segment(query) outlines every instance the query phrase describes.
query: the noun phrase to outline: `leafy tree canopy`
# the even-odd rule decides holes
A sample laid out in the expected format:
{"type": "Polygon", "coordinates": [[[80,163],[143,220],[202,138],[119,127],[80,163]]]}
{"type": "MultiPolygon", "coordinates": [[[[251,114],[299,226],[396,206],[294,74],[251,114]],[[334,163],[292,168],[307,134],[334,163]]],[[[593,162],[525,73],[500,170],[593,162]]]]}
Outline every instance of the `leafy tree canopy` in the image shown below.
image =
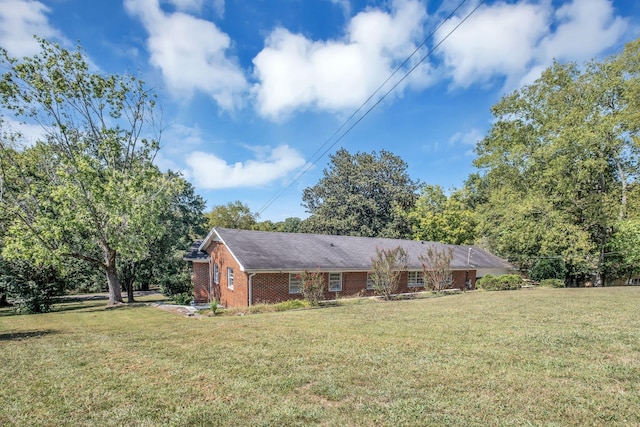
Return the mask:
{"type": "Polygon", "coordinates": [[[626,45],[624,51],[601,62],[593,61],[580,68],[576,63],[555,64],[544,72],[536,82],[503,98],[492,110],[496,120],[489,133],[478,145],[475,163],[483,172],[482,178],[473,180],[474,187],[482,190],[479,208],[481,233],[498,254],[526,263],[535,256],[561,255],[573,276],[592,272],[603,273],[607,242],[617,221],[629,216],[631,188],[637,184],[640,126],[640,39],[626,45]]]}
{"type": "Polygon", "coordinates": [[[330,167],[323,172],[323,178],[315,185],[304,190],[302,204],[311,215],[305,222],[304,231],[323,234],[402,238],[410,237],[411,232],[406,213],[415,203],[417,197],[418,183],[411,180],[407,172],[407,165],[402,159],[387,151],[351,154],[346,149],[340,149],[330,157],[330,167]]]}
{"type": "Polygon", "coordinates": [[[91,70],[80,49],[74,52],[40,39],[41,53],[20,59],[10,58],[5,50],[0,50],[0,63],[4,72],[0,79],[0,108],[18,121],[40,124],[43,137],[32,147],[22,148],[16,144],[21,135],[3,124],[0,141],[0,209],[6,210],[11,221],[5,235],[3,254],[6,258],[30,259],[39,265],[54,264],[65,258],[73,258],[90,263],[106,273],[110,295],[109,304],[122,302],[117,267],[117,259],[141,260],[147,256],[150,243],[160,238],[166,232],[166,223],[158,219],[166,210],[179,186],[174,175],[161,173],[152,161],[159,146],[154,97],[135,76],[104,75],[91,70]]]}
{"type": "Polygon", "coordinates": [[[251,230],[255,228],[257,224],[257,220],[259,216],[257,213],[252,213],[248,205],[244,204],[240,201],[233,202],[230,202],[225,205],[217,205],[213,207],[211,211],[206,214],[209,228],[218,227],[238,229],[251,230]]]}
{"type": "Polygon", "coordinates": [[[421,190],[421,194],[415,205],[407,215],[412,225],[412,237],[417,240],[433,241],[450,244],[471,244],[475,242],[477,222],[475,213],[465,205],[462,192],[457,192],[447,197],[440,186],[424,185],[421,190]]]}
{"type": "Polygon", "coordinates": [[[635,275],[640,274],[640,218],[624,220],[617,223],[614,234],[608,244],[608,250],[607,267],[610,273],[617,277],[628,279],[635,275]]]}

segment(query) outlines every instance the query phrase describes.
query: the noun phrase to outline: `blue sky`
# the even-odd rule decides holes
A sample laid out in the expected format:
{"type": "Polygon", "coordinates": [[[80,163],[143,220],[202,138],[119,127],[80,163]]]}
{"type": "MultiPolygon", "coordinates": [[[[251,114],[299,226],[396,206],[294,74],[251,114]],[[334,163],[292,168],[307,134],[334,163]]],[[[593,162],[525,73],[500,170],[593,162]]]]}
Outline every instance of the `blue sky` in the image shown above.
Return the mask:
{"type": "MultiPolygon", "coordinates": [[[[461,0],[428,1],[410,0],[105,0],[0,0],[0,45],[17,57],[37,53],[33,33],[71,48],[80,41],[94,67],[108,73],[138,73],[158,94],[163,113],[162,148],[156,161],[161,168],[181,171],[211,207],[238,199],[260,214],[260,219],[278,221],[290,216],[307,216],[301,203],[303,189],[318,182],[330,158],[313,156],[328,141],[321,152],[336,142],[333,133],[389,76],[438,25],[442,26],[409,63],[418,67],[369,114],[329,150],[329,154],[344,146],[349,152],[389,150],[405,160],[412,178],[448,189],[460,187],[473,168],[473,147],[491,125],[490,107],[504,94],[534,81],[553,60],[579,62],[608,55],[640,35],[640,5],[634,0],[572,0],[488,1],[445,40],[445,36],[479,3],[467,0],[451,19],[446,19],[461,0]],[[420,65],[416,60],[441,41],[441,46],[420,65]],[[310,170],[290,184],[301,168],[310,170]]],[[[373,98],[374,102],[405,74],[401,71],[373,98]]],[[[39,129],[25,126],[23,133],[34,140],[39,129]]]]}

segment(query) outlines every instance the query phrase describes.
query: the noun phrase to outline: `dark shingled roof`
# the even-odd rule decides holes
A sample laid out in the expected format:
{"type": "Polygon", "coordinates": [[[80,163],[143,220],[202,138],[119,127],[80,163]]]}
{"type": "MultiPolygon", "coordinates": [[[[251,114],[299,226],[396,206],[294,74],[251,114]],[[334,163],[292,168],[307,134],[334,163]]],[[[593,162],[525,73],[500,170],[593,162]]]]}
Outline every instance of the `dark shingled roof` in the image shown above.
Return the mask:
{"type": "Polygon", "coordinates": [[[481,269],[512,269],[513,267],[502,259],[474,246],[445,245],[438,243],[395,239],[321,235],[312,234],[252,231],[222,228],[214,228],[201,247],[208,245],[210,239],[220,239],[227,247],[239,263],[244,271],[299,271],[303,270],[368,271],[371,265],[371,260],[376,254],[376,249],[391,249],[401,245],[407,253],[409,261],[408,270],[420,270],[422,265],[418,256],[425,254],[429,245],[435,245],[439,250],[450,247],[454,250],[451,266],[452,270],[481,269]]]}
{"type": "Polygon", "coordinates": [[[206,252],[199,250],[203,240],[198,240],[192,243],[192,244],[183,258],[185,261],[189,261],[208,260],[209,256],[206,252]]]}

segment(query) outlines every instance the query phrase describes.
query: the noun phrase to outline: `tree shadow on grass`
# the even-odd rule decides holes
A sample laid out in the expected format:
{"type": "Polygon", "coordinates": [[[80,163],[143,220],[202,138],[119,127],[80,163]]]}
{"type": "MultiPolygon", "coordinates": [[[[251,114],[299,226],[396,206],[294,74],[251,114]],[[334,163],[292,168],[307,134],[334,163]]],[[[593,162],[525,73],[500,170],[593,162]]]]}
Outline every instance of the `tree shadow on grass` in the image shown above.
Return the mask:
{"type": "Polygon", "coordinates": [[[103,311],[107,304],[103,301],[95,301],[83,302],[81,301],[74,303],[58,304],[53,306],[52,313],[58,313],[72,311],[81,310],[86,312],[99,311],[103,311]]]}
{"type": "Polygon", "coordinates": [[[83,302],[58,304],[54,304],[48,313],[29,313],[19,312],[19,307],[11,307],[0,309],[0,318],[4,317],[21,316],[26,316],[40,314],[62,313],[72,311],[77,311],[81,310],[86,312],[99,311],[103,311],[107,304],[103,301],[92,301],[90,302],[83,302]]]}
{"type": "Polygon", "coordinates": [[[59,333],[59,331],[51,329],[44,330],[38,330],[32,331],[18,332],[0,333],[0,342],[4,341],[21,340],[32,338],[36,338],[48,335],[55,334],[59,333]]]}

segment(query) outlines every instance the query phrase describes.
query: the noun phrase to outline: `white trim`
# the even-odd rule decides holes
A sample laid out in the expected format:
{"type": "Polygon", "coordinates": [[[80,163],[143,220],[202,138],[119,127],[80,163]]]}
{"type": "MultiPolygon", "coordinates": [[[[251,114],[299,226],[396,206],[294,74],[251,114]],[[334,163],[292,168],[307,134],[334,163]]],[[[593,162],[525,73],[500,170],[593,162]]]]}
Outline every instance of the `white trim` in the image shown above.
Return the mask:
{"type": "Polygon", "coordinates": [[[328,283],[327,281],[328,287],[328,291],[331,292],[341,292],[343,288],[343,285],[342,272],[330,272],[328,275],[328,283]],[[339,285],[340,285],[339,289],[332,289],[331,286],[331,277],[332,273],[333,275],[338,274],[339,276],[339,285]]]}
{"type": "Polygon", "coordinates": [[[232,267],[227,267],[227,288],[233,290],[234,290],[234,285],[235,277],[234,272],[232,267]]]}
{"type": "MultiPolygon", "coordinates": [[[[207,236],[200,246],[199,250],[202,251],[208,246],[209,242],[213,240],[221,242],[226,248],[236,262],[239,267],[240,271],[248,273],[251,273],[251,271],[247,271],[230,248],[217,232],[214,227],[207,236]],[[213,238],[214,233],[217,236],[214,240],[213,238]]],[[[255,271],[256,273],[259,271],[255,271]]]]}
{"type": "Polygon", "coordinates": [[[302,281],[300,277],[300,273],[298,272],[294,272],[296,273],[288,273],[288,291],[290,295],[297,295],[302,294],[302,281]],[[293,292],[291,291],[292,279],[292,275],[294,278],[294,282],[298,281],[298,290],[297,292],[293,292]]]}
{"type": "MultiPolygon", "coordinates": [[[[304,271],[310,271],[324,273],[367,273],[371,271],[370,267],[365,269],[361,268],[338,268],[335,269],[331,268],[320,268],[319,270],[317,266],[313,267],[288,268],[288,267],[272,269],[247,269],[241,271],[248,273],[276,274],[279,273],[290,273],[304,271]]],[[[456,268],[450,270],[452,271],[476,271],[475,266],[469,269],[465,268],[456,268]]]]}
{"type": "Polygon", "coordinates": [[[368,290],[374,290],[375,286],[375,284],[371,278],[371,273],[369,272],[367,272],[366,280],[365,285],[365,289],[368,290]]]}
{"type": "Polygon", "coordinates": [[[213,263],[213,269],[212,273],[213,277],[213,283],[217,284],[218,286],[220,283],[220,269],[218,263],[213,263]]]}
{"type": "Polygon", "coordinates": [[[407,287],[412,288],[416,288],[423,287],[425,286],[424,282],[424,278],[421,271],[407,271],[407,287]],[[415,275],[415,281],[410,281],[410,275],[415,275]]]}
{"type": "Polygon", "coordinates": [[[205,258],[195,259],[183,258],[183,261],[186,261],[196,263],[209,263],[211,258],[209,257],[205,258]]]}

